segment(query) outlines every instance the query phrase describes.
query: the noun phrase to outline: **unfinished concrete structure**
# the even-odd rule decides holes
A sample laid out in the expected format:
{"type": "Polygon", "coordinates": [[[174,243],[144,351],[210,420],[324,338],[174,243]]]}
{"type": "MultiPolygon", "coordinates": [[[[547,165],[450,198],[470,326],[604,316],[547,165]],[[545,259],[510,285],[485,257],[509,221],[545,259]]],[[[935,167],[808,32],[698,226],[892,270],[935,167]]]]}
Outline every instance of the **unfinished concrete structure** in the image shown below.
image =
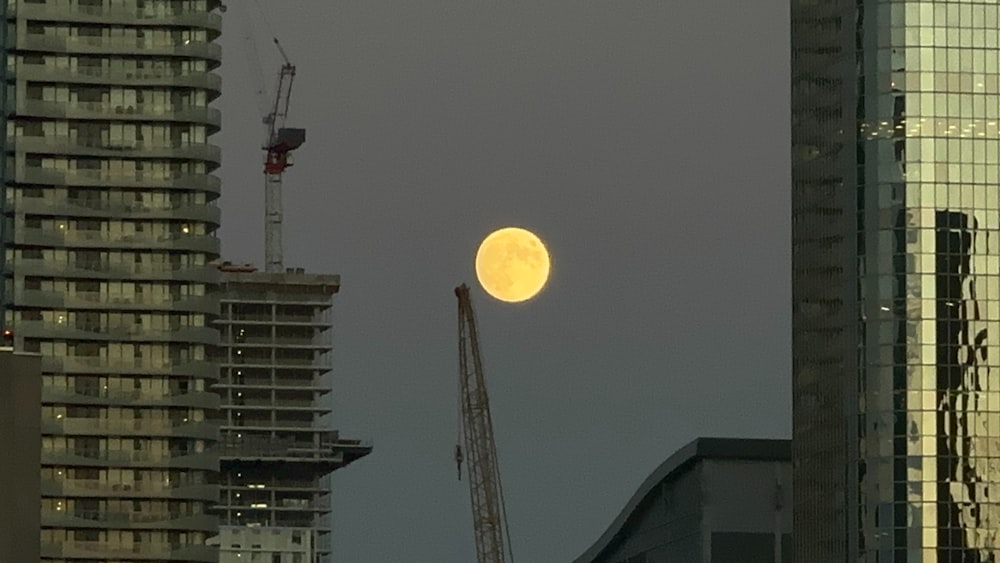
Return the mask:
{"type": "Polygon", "coordinates": [[[222,274],[220,331],[222,335],[219,363],[222,369],[217,387],[222,403],[220,538],[220,563],[258,561],[270,563],[311,563],[329,560],[329,488],[326,477],[332,472],[371,452],[370,443],[340,439],[338,433],[325,427],[323,417],[331,411],[326,397],[331,391],[332,301],[339,288],[339,275],[307,274],[299,268],[280,273],[257,272],[252,266],[221,265],[222,274]]]}
{"type": "Polygon", "coordinates": [[[0,513],[0,563],[38,562],[40,558],[40,475],[39,471],[41,451],[39,407],[41,403],[41,355],[15,354],[12,347],[0,347],[0,451],[4,454],[0,462],[0,493],[4,506],[0,513]]]}

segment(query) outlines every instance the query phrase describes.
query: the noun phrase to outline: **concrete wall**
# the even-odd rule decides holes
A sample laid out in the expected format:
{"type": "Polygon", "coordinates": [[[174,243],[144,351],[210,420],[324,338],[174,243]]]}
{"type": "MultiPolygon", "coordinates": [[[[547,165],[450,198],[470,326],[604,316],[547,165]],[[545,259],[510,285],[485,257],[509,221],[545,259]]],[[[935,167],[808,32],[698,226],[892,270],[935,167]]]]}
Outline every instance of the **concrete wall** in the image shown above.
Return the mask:
{"type": "Polygon", "coordinates": [[[700,463],[703,487],[703,535],[709,548],[702,559],[703,563],[741,563],[747,561],[758,563],[792,563],[790,548],[792,528],[792,506],[791,467],[789,462],[774,462],[731,460],[706,460],[700,463]]]}
{"type": "Polygon", "coordinates": [[[13,354],[9,349],[0,349],[0,497],[3,501],[3,508],[0,512],[0,563],[27,563],[40,561],[40,505],[41,393],[40,356],[13,354]]]}

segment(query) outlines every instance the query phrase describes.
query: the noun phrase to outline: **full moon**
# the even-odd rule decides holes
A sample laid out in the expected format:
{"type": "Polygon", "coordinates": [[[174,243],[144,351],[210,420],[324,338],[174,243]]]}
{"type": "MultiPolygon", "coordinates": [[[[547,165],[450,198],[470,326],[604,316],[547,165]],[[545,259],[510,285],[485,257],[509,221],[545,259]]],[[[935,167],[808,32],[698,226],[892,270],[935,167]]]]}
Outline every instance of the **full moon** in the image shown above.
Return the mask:
{"type": "Polygon", "coordinates": [[[504,302],[521,302],[530,299],[539,293],[547,282],[550,271],[550,256],[542,241],[533,233],[524,229],[512,227],[495,230],[483,240],[478,250],[475,263],[477,277],[484,290],[493,297],[504,302]]]}

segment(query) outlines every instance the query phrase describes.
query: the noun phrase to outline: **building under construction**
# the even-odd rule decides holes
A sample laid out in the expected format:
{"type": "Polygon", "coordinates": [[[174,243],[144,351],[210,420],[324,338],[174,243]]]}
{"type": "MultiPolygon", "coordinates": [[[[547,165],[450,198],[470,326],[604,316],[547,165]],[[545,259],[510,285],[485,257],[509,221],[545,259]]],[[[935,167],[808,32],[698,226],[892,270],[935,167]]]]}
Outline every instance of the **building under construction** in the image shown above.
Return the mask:
{"type": "Polygon", "coordinates": [[[221,371],[217,389],[222,399],[221,446],[220,562],[314,563],[328,561],[330,552],[329,486],[326,477],[332,472],[372,452],[368,442],[341,439],[336,431],[326,428],[324,417],[330,413],[333,298],[339,290],[339,275],[306,274],[303,269],[287,269],[284,273],[260,272],[251,266],[222,265],[219,366],[221,371]]]}

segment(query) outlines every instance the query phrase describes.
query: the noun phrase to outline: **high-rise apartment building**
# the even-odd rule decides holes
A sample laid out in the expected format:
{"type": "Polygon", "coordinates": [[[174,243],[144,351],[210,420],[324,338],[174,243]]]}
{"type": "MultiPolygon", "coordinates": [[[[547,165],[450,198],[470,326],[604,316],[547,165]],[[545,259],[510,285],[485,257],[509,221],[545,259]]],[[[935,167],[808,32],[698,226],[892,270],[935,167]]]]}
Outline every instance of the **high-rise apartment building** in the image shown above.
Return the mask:
{"type": "Polygon", "coordinates": [[[219,333],[211,324],[218,312],[218,298],[210,293],[220,274],[210,263],[218,256],[219,180],[210,173],[219,166],[220,152],[208,139],[220,126],[220,114],[209,105],[220,93],[220,77],[212,71],[220,65],[218,0],[8,0],[4,2],[5,141],[3,212],[5,326],[13,331],[15,349],[42,355],[42,559],[46,561],[140,561],[215,562],[218,551],[203,544],[217,529],[217,518],[208,514],[218,497],[217,427],[208,421],[220,402],[209,386],[219,373],[208,360],[219,333]]]}
{"type": "Polygon", "coordinates": [[[792,0],[792,80],[794,409],[793,444],[796,560],[814,562],[986,562],[1000,557],[1000,328],[1000,3],[976,0],[896,1],[854,0],[792,0]]]}
{"type": "Polygon", "coordinates": [[[370,443],[340,438],[325,418],[330,413],[329,394],[332,390],[332,305],[341,283],[338,275],[307,274],[300,268],[281,273],[257,272],[253,267],[222,264],[220,376],[217,388],[222,398],[221,477],[222,493],[219,511],[222,517],[219,539],[221,563],[325,563],[330,556],[330,473],[372,452],[370,443]]]}

